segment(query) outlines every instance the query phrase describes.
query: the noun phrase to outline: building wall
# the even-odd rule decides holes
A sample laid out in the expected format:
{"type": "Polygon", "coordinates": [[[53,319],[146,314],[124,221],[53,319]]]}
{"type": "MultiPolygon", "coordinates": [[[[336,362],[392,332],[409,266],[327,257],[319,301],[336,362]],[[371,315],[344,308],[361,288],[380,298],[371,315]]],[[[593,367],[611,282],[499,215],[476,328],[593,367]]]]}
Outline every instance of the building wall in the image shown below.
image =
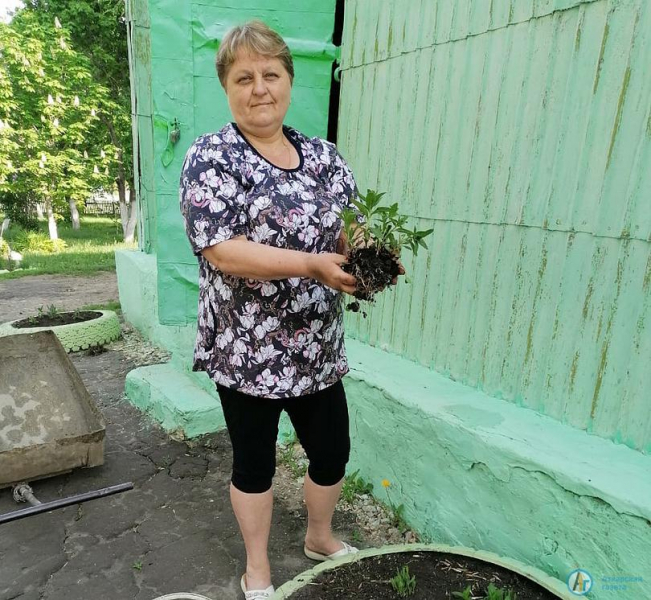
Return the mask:
{"type": "Polygon", "coordinates": [[[410,282],[382,296],[367,318],[348,315],[348,333],[364,343],[404,356],[461,383],[534,410],[581,429],[646,452],[651,451],[651,298],[651,76],[651,3],[644,0],[496,0],[487,3],[468,0],[348,0],[346,7],[342,55],[342,91],[339,128],[339,148],[354,167],[359,187],[384,190],[421,229],[434,227],[428,251],[404,260],[410,282]]]}

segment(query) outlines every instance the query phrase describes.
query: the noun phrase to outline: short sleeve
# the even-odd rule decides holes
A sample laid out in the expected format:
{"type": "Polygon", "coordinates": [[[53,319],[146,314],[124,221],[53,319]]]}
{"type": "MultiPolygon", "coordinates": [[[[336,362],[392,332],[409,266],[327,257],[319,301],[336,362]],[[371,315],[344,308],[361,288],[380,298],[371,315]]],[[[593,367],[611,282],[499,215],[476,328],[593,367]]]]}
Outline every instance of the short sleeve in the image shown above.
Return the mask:
{"type": "Polygon", "coordinates": [[[351,169],[336,148],[334,144],[323,141],[329,151],[331,158],[329,172],[328,170],[331,191],[342,198],[342,206],[354,210],[357,214],[357,222],[363,223],[364,219],[352,202],[358,195],[358,189],[351,169]]]}
{"type": "Polygon", "coordinates": [[[180,184],[180,207],[185,223],[186,232],[195,255],[199,255],[203,249],[246,233],[247,221],[244,209],[244,189],[232,172],[232,166],[217,134],[198,138],[187,152],[182,169],[180,184]]]}

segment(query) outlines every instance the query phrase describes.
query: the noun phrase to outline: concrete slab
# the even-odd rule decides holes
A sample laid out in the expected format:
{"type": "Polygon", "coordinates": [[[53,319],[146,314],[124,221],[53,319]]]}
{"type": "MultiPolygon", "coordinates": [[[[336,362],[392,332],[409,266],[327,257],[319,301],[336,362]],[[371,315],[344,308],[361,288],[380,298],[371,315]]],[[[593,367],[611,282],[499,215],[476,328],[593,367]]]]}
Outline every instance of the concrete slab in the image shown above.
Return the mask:
{"type": "Polygon", "coordinates": [[[0,488],[22,481],[29,481],[67,472],[78,467],[91,467],[103,464],[103,456],[105,429],[104,421],[63,347],[53,332],[45,331],[32,334],[0,337],[0,488]]]}

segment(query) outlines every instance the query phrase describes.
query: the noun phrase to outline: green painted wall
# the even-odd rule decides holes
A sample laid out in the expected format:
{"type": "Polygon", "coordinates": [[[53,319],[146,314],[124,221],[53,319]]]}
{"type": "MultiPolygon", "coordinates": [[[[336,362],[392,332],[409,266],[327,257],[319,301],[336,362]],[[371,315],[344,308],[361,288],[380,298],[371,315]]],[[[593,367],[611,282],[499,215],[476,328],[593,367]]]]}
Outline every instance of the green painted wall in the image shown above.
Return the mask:
{"type": "Polygon", "coordinates": [[[338,145],[353,167],[360,186],[384,189],[421,228],[435,228],[429,251],[405,261],[411,281],[384,295],[366,319],[358,315],[348,319],[347,332],[364,343],[396,353],[485,393],[530,408],[581,429],[646,452],[651,451],[651,299],[651,76],[651,4],[645,0],[497,0],[482,2],[467,0],[349,0],[346,5],[342,60],[342,90],[338,145]]]}
{"type": "Polygon", "coordinates": [[[255,18],[261,19],[283,35],[291,49],[295,63],[295,77],[291,106],[285,122],[310,135],[326,136],[331,75],[336,49],[331,42],[334,25],[335,0],[276,0],[272,3],[261,0],[243,0],[237,3],[227,0],[206,0],[186,2],[163,0],[127,0],[127,12],[130,29],[133,90],[137,126],[134,134],[138,151],[134,170],[140,174],[137,187],[142,208],[140,226],[141,250],[156,254],[158,273],[158,311],[160,323],[166,325],[194,324],[196,320],[198,267],[186,237],[178,205],[178,184],[183,159],[188,148],[198,135],[219,129],[232,119],[214,67],[215,54],[222,36],[232,26],[255,18]],[[180,122],[181,139],[174,149],[173,161],[165,167],[161,159],[168,142],[168,124],[176,119],[180,122]]]}

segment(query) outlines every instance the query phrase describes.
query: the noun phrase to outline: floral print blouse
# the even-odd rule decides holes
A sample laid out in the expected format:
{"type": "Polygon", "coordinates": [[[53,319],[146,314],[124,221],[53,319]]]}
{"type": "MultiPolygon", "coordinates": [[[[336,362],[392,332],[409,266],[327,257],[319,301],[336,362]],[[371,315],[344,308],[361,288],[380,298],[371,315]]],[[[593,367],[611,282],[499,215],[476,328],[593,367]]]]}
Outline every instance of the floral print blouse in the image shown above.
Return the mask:
{"type": "Polygon", "coordinates": [[[300,161],[296,169],[282,169],[270,163],[257,152],[233,122],[214,134],[201,135],[189,149],[185,158],[180,181],[180,204],[188,237],[199,262],[198,328],[194,354],[193,371],[205,370],[216,383],[251,395],[272,398],[295,397],[315,392],[335,383],[348,372],[343,336],[342,302],[340,293],[309,277],[262,281],[223,274],[201,255],[201,250],[240,235],[260,244],[314,253],[334,252],[343,225],[338,213],[349,204],[357,189],[352,173],[332,143],[318,138],[309,138],[289,127],[284,127],[285,134],[297,151],[300,161]]]}

